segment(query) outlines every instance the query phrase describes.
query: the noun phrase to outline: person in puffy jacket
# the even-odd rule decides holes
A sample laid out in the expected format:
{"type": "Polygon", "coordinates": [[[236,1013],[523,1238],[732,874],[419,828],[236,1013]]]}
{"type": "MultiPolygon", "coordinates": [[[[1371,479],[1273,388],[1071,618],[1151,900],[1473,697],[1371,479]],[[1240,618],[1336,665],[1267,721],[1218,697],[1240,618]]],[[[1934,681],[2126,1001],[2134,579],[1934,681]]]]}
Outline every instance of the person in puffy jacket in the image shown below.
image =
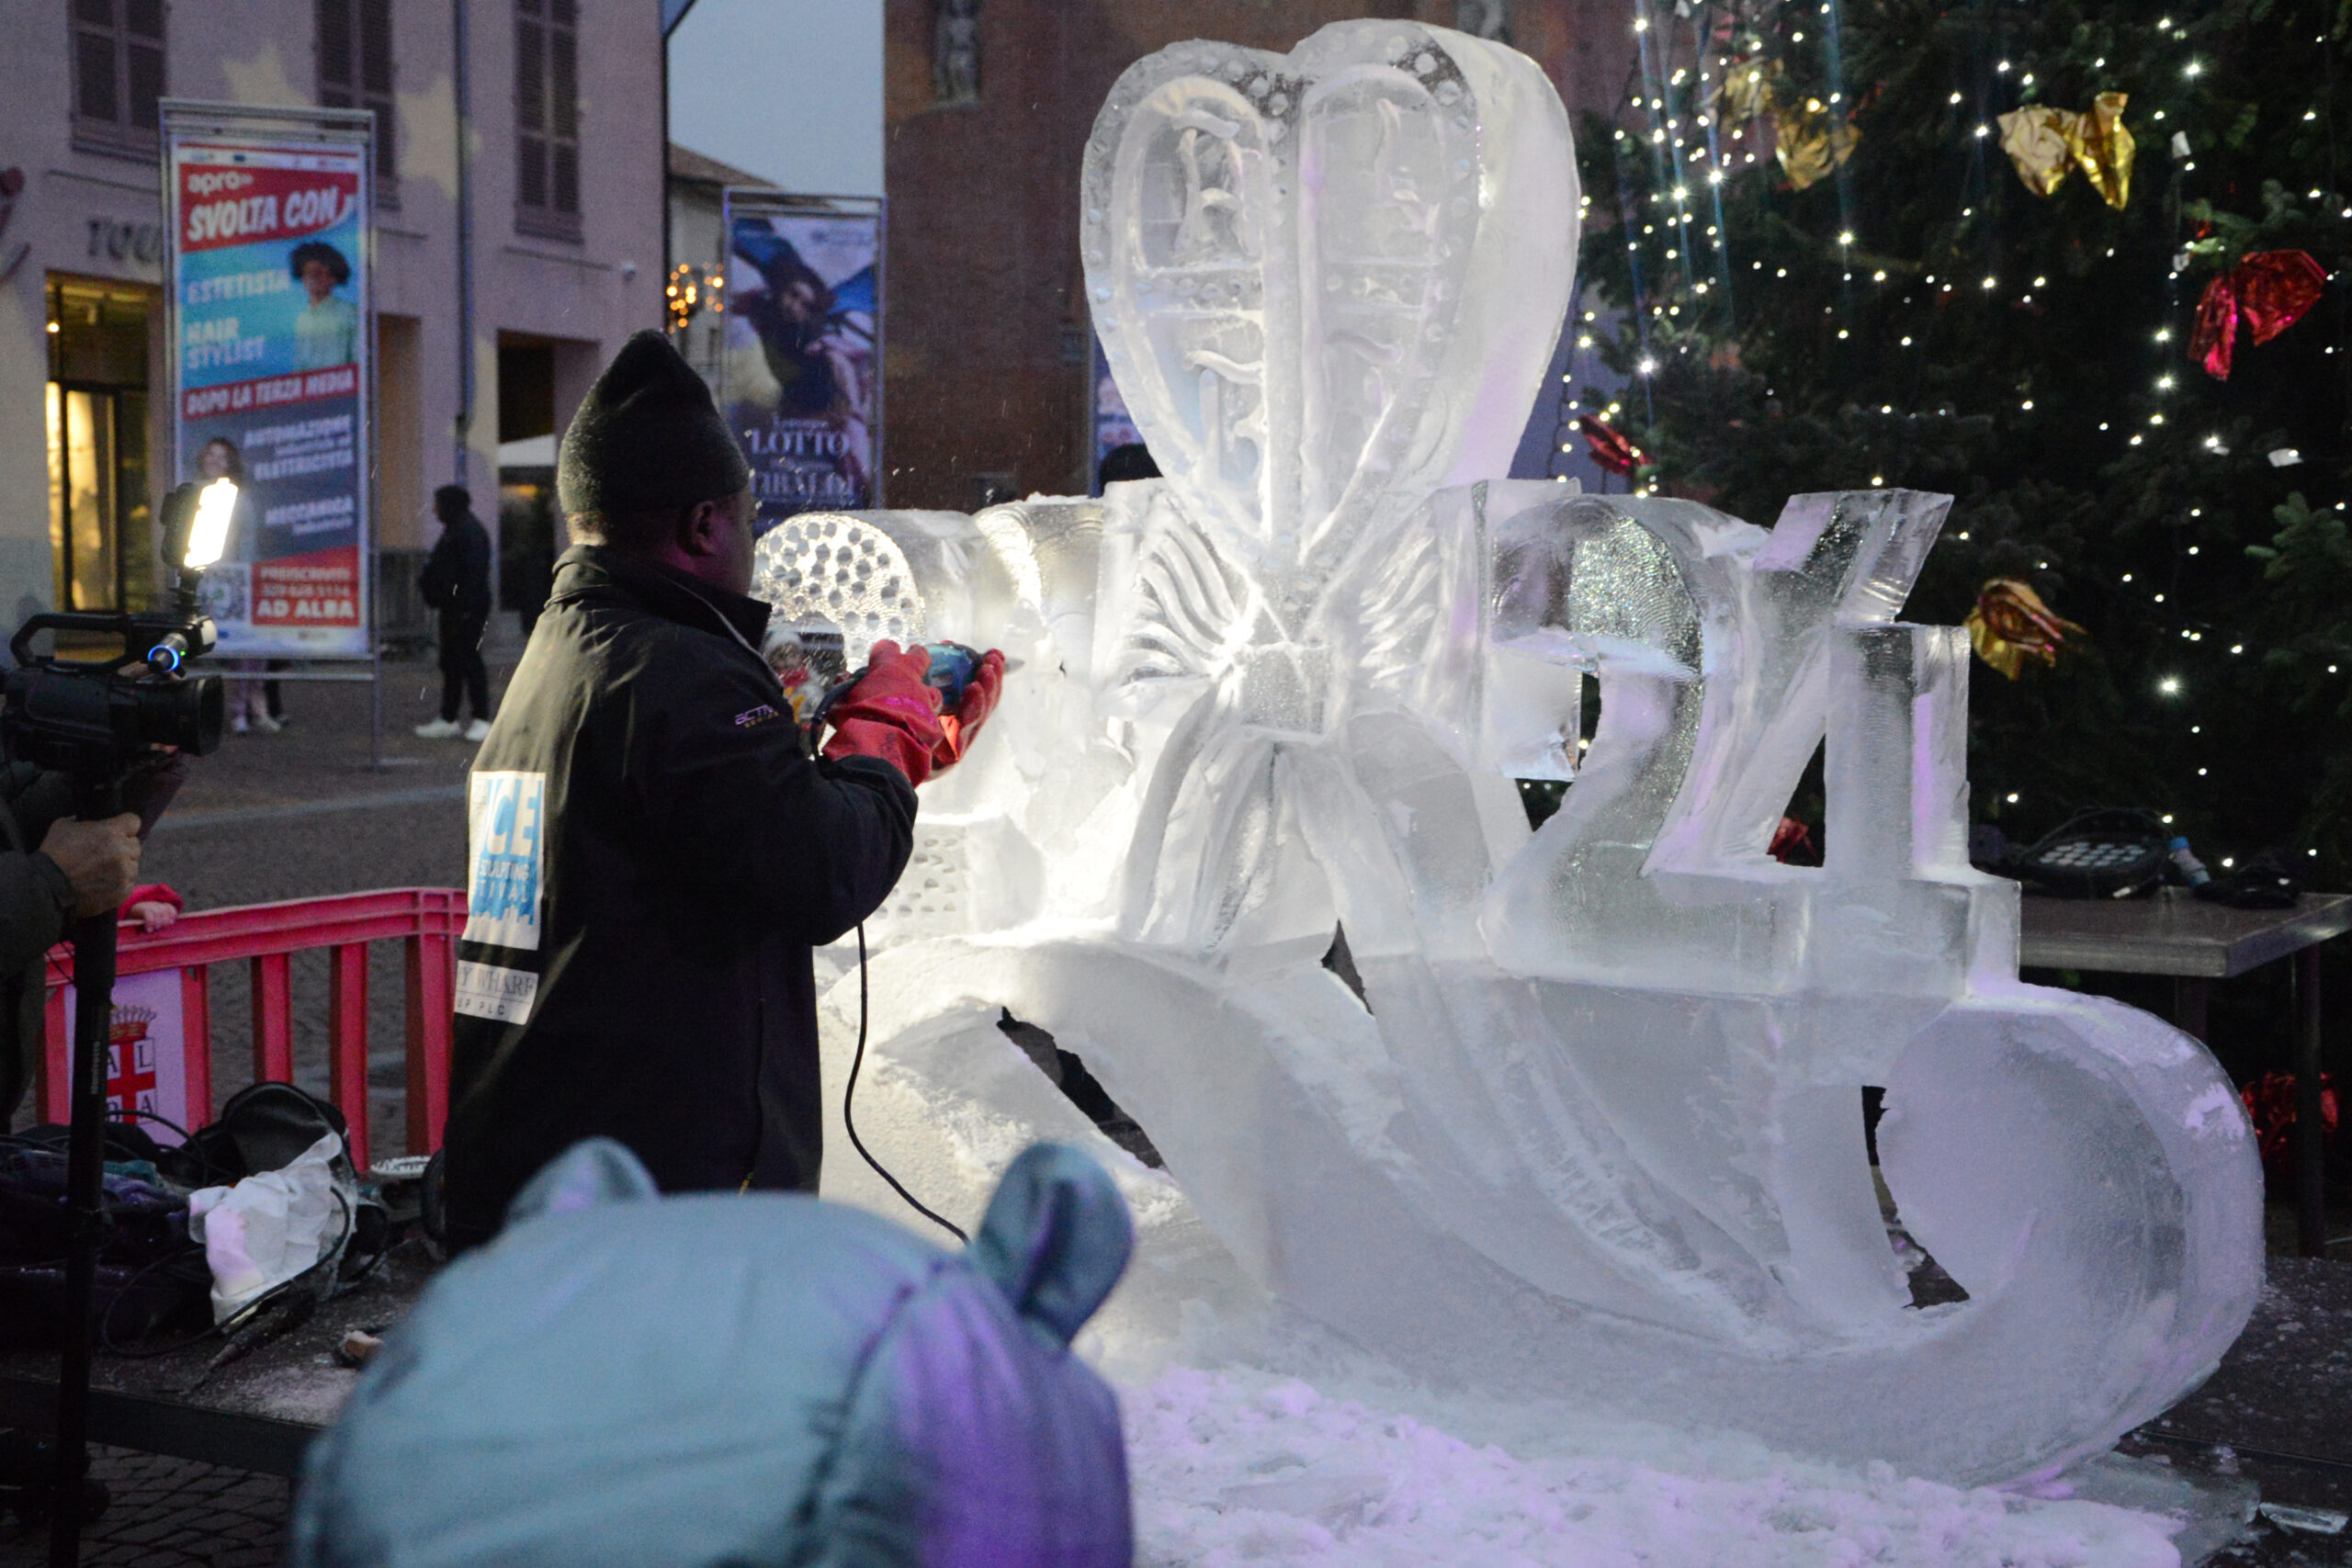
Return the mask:
{"type": "Polygon", "coordinates": [[[1036,1144],[1012,1161],[966,1249],[951,1253],[873,1213],[795,1194],[661,1196],[627,1150],[595,1140],[567,1152],[518,1195],[505,1233],[441,1273],[373,1357],[335,1425],[308,1450],[288,1544],[288,1568],[1116,1568],[1134,1561],[1132,1506],[1118,1404],[1110,1387],[1070,1347],[1127,1266],[1135,1234],[1123,1198],[1103,1168],[1072,1147],[1036,1144]]]}
{"type": "Polygon", "coordinates": [[[70,935],[72,920],[121,907],[133,895],[141,851],[139,816],[130,813],[102,822],[77,821],[69,778],[20,761],[0,761],[0,1129],[6,1129],[30,1085],[43,1038],[44,962],[51,947],[70,935]]]}

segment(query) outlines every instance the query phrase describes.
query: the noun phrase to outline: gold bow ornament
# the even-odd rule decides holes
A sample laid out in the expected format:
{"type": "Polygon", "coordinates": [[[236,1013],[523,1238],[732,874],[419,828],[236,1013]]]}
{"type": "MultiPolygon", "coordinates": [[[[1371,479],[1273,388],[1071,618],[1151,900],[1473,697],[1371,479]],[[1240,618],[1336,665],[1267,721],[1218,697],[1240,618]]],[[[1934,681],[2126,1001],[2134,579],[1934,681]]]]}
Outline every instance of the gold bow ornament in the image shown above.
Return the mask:
{"type": "Polygon", "coordinates": [[[1793,104],[1775,108],[1776,155],[1793,188],[1802,191],[1849,160],[1860,140],[1860,131],[1849,120],[1831,115],[1819,98],[1807,98],[1800,105],[1793,104]]]}
{"type": "Polygon", "coordinates": [[[2098,94],[2090,111],[2079,112],[2032,105],[1998,116],[2003,149],[2011,158],[2021,180],[2035,193],[2047,198],[2061,186],[2074,169],[2080,168],[2109,206],[2121,210],[2128,201],[2136,141],[2122,118],[2129,96],[2119,91],[2098,94]]]}
{"type": "Polygon", "coordinates": [[[1717,111],[1722,123],[1728,126],[1743,125],[1771,112],[1780,79],[1785,74],[1776,61],[1769,69],[1763,62],[1751,59],[1734,66],[1723,79],[1717,96],[1717,111]]]}
{"type": "Polygon", "coordinates": [[[2028,659],[2053,666],[2068,635],[2082,635],[2084,628],[2053,614],[2024,581],[2004,578],[1986,581],[1964,622],[1975,652],[1987,665],[2015,682],[2028,659]]]}
{"type": "Polygon", "coordinates": [[[1820,98],[1800,97],[1791,86],[1782,62],[1747,59],[1732,67],[1717,86],[1713,107],[1724,126],[1733,126],[1769,117],[1774,127],[1777,159],[1793,188],[1802,191],[1849,160],[1860,140],[1860,130],[1842,115],[1833,115],[1820,98]]]}

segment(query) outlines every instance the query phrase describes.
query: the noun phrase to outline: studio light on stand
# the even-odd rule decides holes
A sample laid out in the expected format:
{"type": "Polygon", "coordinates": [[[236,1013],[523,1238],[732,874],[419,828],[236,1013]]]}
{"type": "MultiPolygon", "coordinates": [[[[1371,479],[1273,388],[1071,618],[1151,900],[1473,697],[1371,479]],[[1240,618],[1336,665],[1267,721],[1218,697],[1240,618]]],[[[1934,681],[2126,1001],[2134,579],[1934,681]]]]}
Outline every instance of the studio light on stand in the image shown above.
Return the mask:
{"type": "MultiPolygon", "coordinates": [[[[160,808],[161,775],[185,756],[208,754],[220,744],[224,716],[223,683],[215,676],[189,677],[184,668],[214,648],[217,628],[199,603],[202,575],[222,554],[239,492],[225,478],[204,487],[182,484],[164,502],[164,556],[176,564],[171,604],[146,614],[46,612],[28,618],[9,642],[17,665],[0,679],[0,741],[8,759],[64,773],[71,781],[79,818],[97,822],[122,814],[127,789],[136,780],[151,778],[150,819],[160,808]],[[72,659],[56,650],[59,635],[119,646],[119,651],[72,659]],[[33,645],[42,632],[52,634],[51,651],[38,654],[33,645]]],[[[107,1223],[101,1187],[112,990],[116,976],[117,912],[110,908],[73,921],[75,1003],[72,1055],[66,1202],[71,1222],[51,1525],[51,1568],[74,1568],[84,1512],[96,1257],[107,1223]]]]}
{"type": "MultiPolygon", "coordinates": [[[[199,492],[197,510],[182,560],[182,570],[197,577],[217,563],[225,546],[227,532],[238,494],[236,484],[225,478],[218,479],[199,492]]],[[[193,581],[187,585],[192,592],[193,581]]]]}

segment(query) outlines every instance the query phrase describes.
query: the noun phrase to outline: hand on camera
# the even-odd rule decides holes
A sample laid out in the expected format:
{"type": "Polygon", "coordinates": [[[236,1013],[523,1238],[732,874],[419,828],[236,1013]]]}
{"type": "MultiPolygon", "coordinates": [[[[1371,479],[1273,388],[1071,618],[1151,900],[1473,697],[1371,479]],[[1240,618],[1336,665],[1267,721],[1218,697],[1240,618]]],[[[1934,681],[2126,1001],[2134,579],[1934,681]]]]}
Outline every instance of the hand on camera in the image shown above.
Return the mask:
{"type": "Polygon", "coordinates": [[[134,889],[141,846],[137,835],[139,817],[127,813],[104,821],[60,820],[51,825],[40,848],[65,873],[75,897],[73,913],[80,918],[112,913],[134,889]]]}

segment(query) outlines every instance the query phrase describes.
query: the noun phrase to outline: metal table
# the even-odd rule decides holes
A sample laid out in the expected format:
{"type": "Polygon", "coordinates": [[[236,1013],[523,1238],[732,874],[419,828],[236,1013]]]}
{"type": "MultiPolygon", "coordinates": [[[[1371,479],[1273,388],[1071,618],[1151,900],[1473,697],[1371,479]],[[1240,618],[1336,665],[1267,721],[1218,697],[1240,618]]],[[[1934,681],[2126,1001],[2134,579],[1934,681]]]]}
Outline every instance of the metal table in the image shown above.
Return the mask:
{"type": "Polygon", "coordinates": [[[2024,966],[2174,976],[2177,1024],[2201,1041],[2205,1039],[2211,985],[2291,955],[2298,1023],[2293,1071],[2297,1083],[2294,1198],[2299,1251],[2305,1257],[2324,1257],[2326,1246],[2321,1090],[2322,1040],[2320,944],[2352,930],[2352,894],[2303,894],[2293,909],[2236,909],[2194,898],[2184,889],[2164,888],[2153,898],[2118,901],[2066,900],[2029,896],[2022,900],[2021,963],[2024,966]]]}
{"type": "MultiPolygon", "coordinates": [[[[203,1375],[221,1342],[216,1339],[153,1359],[128,1359],[102,1354],[94,1361],[89,1421],[90,1441],[288,1477],[297,1475],[308,1444],[335,1418],[359,1374],[338,1364],[333,1352],[350,1328],[381,1326],[403,1315],[438,1268],[413,1239],[393,1249],[384,1269],[351,1293],[322,1307],[311,1322],[218,1371],[203,1375]]],[[[0,1351],[0,1426],[52,1436],[58,1412],[58,1355],[52,1351],[0,1351]]]]}

